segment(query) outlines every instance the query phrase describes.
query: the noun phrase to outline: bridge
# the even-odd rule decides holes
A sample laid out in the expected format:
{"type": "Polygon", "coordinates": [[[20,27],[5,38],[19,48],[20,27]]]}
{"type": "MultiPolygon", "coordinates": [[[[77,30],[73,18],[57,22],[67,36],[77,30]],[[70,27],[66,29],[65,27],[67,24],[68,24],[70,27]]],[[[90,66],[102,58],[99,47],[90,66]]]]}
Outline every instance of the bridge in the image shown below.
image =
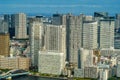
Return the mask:
{"type": "Polygon", "coordinates": [[[2,79],[6,79],[10,77],[21,76],[21,75],[25,75],[29,74],[29,72],[24,70],[11,70],[7,72],[0,75],[0,80],[2,79]]]}

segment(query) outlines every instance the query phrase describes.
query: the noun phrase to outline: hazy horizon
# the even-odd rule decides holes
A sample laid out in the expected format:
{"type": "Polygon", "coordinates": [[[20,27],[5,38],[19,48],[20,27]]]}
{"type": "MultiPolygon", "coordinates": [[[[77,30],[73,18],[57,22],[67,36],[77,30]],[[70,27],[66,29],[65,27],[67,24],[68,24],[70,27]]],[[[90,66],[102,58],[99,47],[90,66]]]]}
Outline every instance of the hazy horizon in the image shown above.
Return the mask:
{"type": "Polygon", "coordinates": [[[32,0],[34,1],[26,0],[1,0],[0,3],[0,14],[4,14],[9,13],[7,14],[16,13],[22,12],[24,13],[37,14],[42,13],[46,14],[61,13],[65,13],[63,14],[68,13],[79,14],[81,13],[90,15],[94,13],[95,12],[107,12],[111,15],[118,13],[120,13],[120,1],[116,0],[101,0],[97,1],[97,0],[96,1],[90,0],[69,0],[71,1],[63,0],[32,0]]]}

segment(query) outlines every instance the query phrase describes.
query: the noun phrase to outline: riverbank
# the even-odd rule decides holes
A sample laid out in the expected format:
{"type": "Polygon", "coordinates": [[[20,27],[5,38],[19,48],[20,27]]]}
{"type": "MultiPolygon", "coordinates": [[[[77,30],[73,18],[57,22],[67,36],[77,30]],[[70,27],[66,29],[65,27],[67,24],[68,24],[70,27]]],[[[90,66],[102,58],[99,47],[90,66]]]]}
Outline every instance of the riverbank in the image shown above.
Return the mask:
{"type": "Polygon", "coordinates": [[[42,74],[38,72],[30,72],[31,74],[29,75],[34,76],[44,78],[46,78],[57,79],[61,79],[68,80],[68,78],[66,77],[62,77],[59,75],[47,74],[42,74]]]}

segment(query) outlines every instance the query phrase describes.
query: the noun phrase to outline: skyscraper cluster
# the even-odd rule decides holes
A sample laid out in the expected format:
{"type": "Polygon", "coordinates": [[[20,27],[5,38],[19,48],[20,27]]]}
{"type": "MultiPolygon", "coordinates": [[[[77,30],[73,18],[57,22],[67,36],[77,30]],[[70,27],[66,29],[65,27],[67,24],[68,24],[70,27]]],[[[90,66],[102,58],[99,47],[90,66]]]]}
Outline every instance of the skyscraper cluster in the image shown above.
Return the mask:
{"type": "MultiPolygon", "coordinates": [[[[94,50],[99,51],[103,49],[107,49],[108,50],[112,48],[114,48],[114,31],[115,23],[114,19],[108,16],[107,13],[95,13],[94,17],[92,16],[88,16],[81,14],[77,16],[70,14],[65,14],[67,15],[61,14],[53,14],[53,16],[51,20],[51,23],[47,22],[46,23],[36,19],[33,19],[31,23],[30,24],[30,36],[32,63],[34,66],[38,66],[39,72],[46,73],[55,74],[62,74],[66,68],[66,66],[68,63],[68,67],[74,67],[70,69],[72,70],[73,69],[79,73],[79,71],[83,70],[85,70],[86,72],[87,68],[94,69],[98,72],[98,68],[93,65],[100,61],[100,58],[96,52],[97,55],[94,55],[94,50]],[[55,70],[59,72],[54,72],[52,73],[52,68],[57,69],[55,70]],[[60,63],[55,65],[57,66],[51,66],[55,64],[57,60],[60,63]],[[67,64],[65,64],[65,63],[67,60],[67,64]],[[58,69],[58,66],[62,66],[60,67],[58,69]]],[[[95,79],[97,77],[97,73],[96,75],[95,79]]]]}
{"type": "Polygon", "coordinates": [[[116,19],[113,17],[108,15],[108,13],[104,12],[96,12],[95,11],[94,16],[89,16],[82,14],[78,15],[68,14],[53,14],[53,16],[49,18],[45,19],[44,17],[40,16],[33,17],[27,18],[25,13],[12,14],[11,16],[7,15],[4,15],[4,21],[0,22],[2,28],[1,31],[2,32],[6,33],[8,31],[8,32],[12,29],[16,31],[15,32],[14,38],[17,39],[25,39],[29,37],[30,45],[30,50],[31,66],[33,66],[38,67],[38,71],[42,73],[55,74],[70,74],[76,77],[97,78],[100,76],[102,77],[103,73],[108,75],[108,71],[106,69],[114,65],[115,61],[114,55],[113,58],[111,57],[114,53],[119,54],[120,51],[115,49],[115,32],[119,32],[119,15],[117,15],[116,19]],[[108,63],[112,63],[108,66],[109,65],[103,65],[108,62],[108,63]],[[27,36],[27,29],[29,33],[29,36],[27,36]],[[93,73],[97,73],[94,76],[93,73]],[[101,75],[98,74],[100,71],[101,75]],[[9,25],[9,31],[8,30],[7,31],[9,25]],[[107,55],[107,59],[105,58],[107,55]],[[107,60],[110,59],[112,60],[110,61],[111,60],[107,60]]]}

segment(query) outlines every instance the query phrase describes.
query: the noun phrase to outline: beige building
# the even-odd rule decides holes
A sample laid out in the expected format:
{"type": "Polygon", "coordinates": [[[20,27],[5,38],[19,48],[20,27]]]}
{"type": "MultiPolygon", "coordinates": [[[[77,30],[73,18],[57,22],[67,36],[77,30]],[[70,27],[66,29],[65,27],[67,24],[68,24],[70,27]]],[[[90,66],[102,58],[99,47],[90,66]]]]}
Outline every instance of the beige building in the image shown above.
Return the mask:
{"type": "Polygon", "coordinates": [[[13,14],[12,17],[13,15],[12,19],[13,23],[12,22],[13,26],[11,27],[15,27],[15,38],[20,39],[27,38],[27,32],[26,19],[26,14],[22,13],[17,13],[19,14],[13,14]]]}
{"type": "Polygon", "coordinates": [[[29,58],[25,58],[21,57],[22,58],[18,58],[18,63],[19,61],[18,65],[19,69],[21,69],[28,70],[30,66],[30,59],[29,58]]]}
{"type": "Polygon", "coordinates": [[[9,34],[5,33],[0,33],[0,55],[5,56],[9,56],[9,34]]]}
{"type": "Polygon", "coordinates": [[[29,58],[17,57],[0,57],[0,68],[3,69],[20,69],[29,70],[30,64],[30,59],[29,58]]]}

